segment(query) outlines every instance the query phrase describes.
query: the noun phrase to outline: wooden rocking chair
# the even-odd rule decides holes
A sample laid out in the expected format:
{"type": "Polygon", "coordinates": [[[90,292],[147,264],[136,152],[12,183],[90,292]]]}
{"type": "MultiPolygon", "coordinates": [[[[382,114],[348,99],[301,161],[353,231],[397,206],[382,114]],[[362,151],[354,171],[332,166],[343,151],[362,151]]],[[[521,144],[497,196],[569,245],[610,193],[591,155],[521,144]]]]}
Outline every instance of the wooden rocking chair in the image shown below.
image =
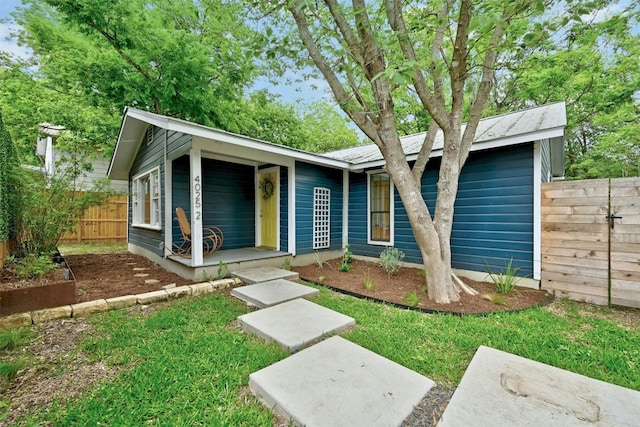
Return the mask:
{"type": "MultiPolygon", "coordinates": [[[[182,236],[182,241],[179,245],[174,243],[174,252],[180,255],[186,255],[191,254],[191,247],[192,243],[191,236],[191,226],[189,221],[183,208],[179,207],[176,210],[176,218],[179,224],[182,236]]],[[[219,249],[223,243],[223,233],[220,228],[213,226],[203,227],[203,255],[207,255],[212,253],[219,249]]]]}

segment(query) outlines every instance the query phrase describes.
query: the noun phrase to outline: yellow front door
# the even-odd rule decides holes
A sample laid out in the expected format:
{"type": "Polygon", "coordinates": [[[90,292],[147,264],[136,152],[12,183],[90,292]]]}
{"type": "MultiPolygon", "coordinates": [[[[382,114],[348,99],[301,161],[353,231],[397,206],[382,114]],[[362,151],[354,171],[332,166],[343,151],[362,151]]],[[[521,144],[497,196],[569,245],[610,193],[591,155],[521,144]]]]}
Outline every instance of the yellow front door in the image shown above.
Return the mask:
{"type": "Polygon", "coordinates": [[[277,171],[271,171],[269,172],[260,172],[258,175],[258,192],[260,200],[260,226],[261,234],[260,245],[275,248],[277,247],[278,193],[278,175],[277,171]]]}

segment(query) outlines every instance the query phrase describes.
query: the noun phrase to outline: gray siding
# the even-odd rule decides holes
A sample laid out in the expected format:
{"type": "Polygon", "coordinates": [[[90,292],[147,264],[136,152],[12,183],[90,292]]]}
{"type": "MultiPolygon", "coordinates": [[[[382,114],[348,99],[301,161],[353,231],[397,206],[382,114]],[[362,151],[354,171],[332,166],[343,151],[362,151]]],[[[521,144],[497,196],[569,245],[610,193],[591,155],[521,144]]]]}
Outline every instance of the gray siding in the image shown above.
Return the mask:
{"type": "MultiPolygon", "coordinates": [[[[492,270],[501,270],[513,256],[513,264],[521,269],[519,274],[532,276],[533,271],[533,149],[532,144],[472,154],[463,169],[460,180],[451,239],[452,265],[456,268],[485,272],[487,263],[492,270]]],[[[366,174],[352,174],[349,199],[349,243],[354,254],[377,257],[385,247],[367,244],[367,211],[366,174]]],[[[410,226],[406,213],[396,191],[394,195],[395,218],[394,245],[405,253],[407,262],[422,263],[422,259],[410,226]]],[[[439,161],[433,161],[423,178],[423,195],[429,207],[435,206],[437,172],[439,161]]]]}
{"type": "Polygon", "coordinates": [[[296,250],[297,254],[313,253],[313,187],[322,187],[330,189],[330,250],[339,250],[342,246],[343,182],[343,171],[297,162],[295,171],[296,185],[296,250]]]}
{"type": "Polygon", "coordinates": [[[150,170],[160,165],[161,201],[161,212],[164,212],[165,206],[165,196],[164,179],[165,175],[164,160],[164,130],[156,127],[154,130],[152,143],[148,144],[146,141],[142,141],[138,152],[130,170],[129,177],[129,206],[128,213],[129,217],[128,224],[129,229],[128,238],[129,243],[133,244],[148,250],[160,256],[164,255],[164,230],[151,230],[131,226],[132,220],[132,190],[131,185],[133,177],[150,170]]]}

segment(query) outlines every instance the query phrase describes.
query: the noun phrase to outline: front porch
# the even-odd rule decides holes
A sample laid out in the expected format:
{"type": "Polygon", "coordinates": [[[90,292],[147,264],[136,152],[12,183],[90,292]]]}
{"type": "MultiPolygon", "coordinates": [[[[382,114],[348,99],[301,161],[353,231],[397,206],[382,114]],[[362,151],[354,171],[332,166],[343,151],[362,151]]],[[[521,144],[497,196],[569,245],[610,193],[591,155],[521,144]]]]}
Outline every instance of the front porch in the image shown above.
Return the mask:
{"type": "Polygon", "coordinates": [[[192,261],[190,257],[175,255],[169,255],[165,260],[164,267],[184,277],[195,281],[199,280],[203,280],[207,277],[217,277],[221,261],[227,267],[229,272],[265,266],[270,266],[282,268],[288,258],[291,263],[292,254],[288,252],[273,249],[266,247],[245,247],[247,248],[227,249],[222,249],[203,257],[203,261],[201,265],[195,267],[191,265],[192,261]]]}

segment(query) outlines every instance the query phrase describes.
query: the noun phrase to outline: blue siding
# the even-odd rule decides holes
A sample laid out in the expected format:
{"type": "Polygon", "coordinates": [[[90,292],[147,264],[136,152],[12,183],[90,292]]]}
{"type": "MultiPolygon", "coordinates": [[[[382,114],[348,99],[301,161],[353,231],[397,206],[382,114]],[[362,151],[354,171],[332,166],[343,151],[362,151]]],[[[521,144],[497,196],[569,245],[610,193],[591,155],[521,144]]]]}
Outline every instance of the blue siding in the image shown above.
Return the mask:
{"type": "MultiPolygon", "coordinates": [[[[148,171],[160,165],[161,205],[161,212],[164,212],[165,202],[165,198],[164,179],[165,175],[164,160],[164,152],[165,130],[154,126],[152,142],[148,145],[146,141],[142,141],[140,148],[132,164],[129,175],[128,242],[145,249],[160,256],[164,255],[164,230],[151,230],[142,228],[132,227],[132,198],[134,193],[131,188],[132,178],[135,176],[148,171]]],[[[143,139],[147,135],[143,135],[143,139]]]]}
{"type": "Polygon", "coordinates": [[[283,166],[280,169],[280,184],[279,189],[280,193],[280,251],[288,251],[288,240],[289,236],[288,229],[288,208],[289,204],[288,200],[289,196],[288,187],[288,168],[283,166]]]}
{"type": "MultiPolygon", "coordinates": [[[[526,145],[471,154],[461,174],[455,208],[451,240],[452,258],[452,267],[485,272],[487,263],[493,271],[501,270],[513,256],[513,265],[521,269],[518,274],[532,276],[533,272],[533,145],[526,145]]],[[[349,240],[353,253],[360,255],[378,257],[384,247],[367,244],[367,228],[366,174],[350,174],[349,219],[349,240]]],[[[404,208],[396,192],[394,196],[395,205],[394,246],[405,252],[407,262],[422,263],[422,258],[416,243],[404,208]]],[[[435,205],[437,173],[439,162],[434,160],[424,175],[422,191],[428,206],[432,209],[435,205]]]]}
{"type": "MultiPolygon", "coordinates": [[[[214,225],[219,227],[224,233],[224,250],[255,246],[255,187],[254,180],[255,172],[253,167],[249,166],[209,159],[202,159],[203,191],[203,226],[214,225]]],[[[173,162],[173,213],[178,206],[183,207],[190,218],[189,163],[189,156],[183,156],[173,162]]],[[[176,221],[174,221],[173,234],[174,241],[180,241],[181,235],[176,221]]]]}
{"type": "Polygon", "coordinates": [[[296,249],[298,254],[313,253],[313,187],[322,187],[330,189],[330,250],[337,250],[342,247],[343,181],[343,174],[341,170],[330,169],[304,163],[297,162],[295,171],[296,183],[296,249]]]}

